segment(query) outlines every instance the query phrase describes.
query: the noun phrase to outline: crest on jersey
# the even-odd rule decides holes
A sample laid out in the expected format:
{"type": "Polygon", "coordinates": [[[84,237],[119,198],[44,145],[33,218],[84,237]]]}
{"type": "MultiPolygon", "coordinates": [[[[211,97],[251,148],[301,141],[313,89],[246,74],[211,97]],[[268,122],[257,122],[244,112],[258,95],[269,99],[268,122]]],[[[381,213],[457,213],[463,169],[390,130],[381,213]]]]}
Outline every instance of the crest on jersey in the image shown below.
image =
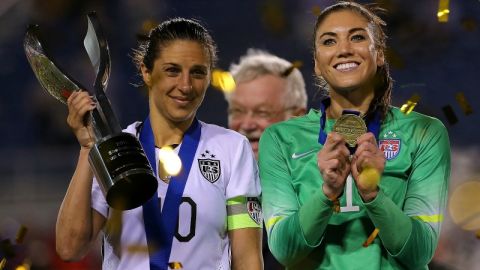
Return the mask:
{"type": "Polygon", "coordinates": [[[379,147],[381,151],[383,151],[386,160],[391,160],[397,157],[400,151],[401,145],[401,141],[398,137],[396,133],[390,130],[391,131],[385,132],[381,137],[380,135],[381,140],[379,140],[379,147]]]}
{"type": "Polygon", "coordinates": [[[246,205],[247,207],[247,211],[251,218],[259,225],[261,224],[262,220],[262,210],[261,205],[257,197],[247,197],[247,201],[246,205]]]}
{"type": "Polygon", "coordinates": [[[380,140],[379,143],[379,147],[382,152],[383,150],[384,155],[387,160],[391,160],[397,157],[400,151],[401,142],[400,139],[386,139],[384,140],[380,140]]]}
{"type": "Polygon", "coordinates": [[[203,159],[198,159],[199,168],[201,173],[208,182],[214,183],[219,179],[221,172],[220,160],[214,159],[212,159],[216,156],[209,151],[207,149],[205,152],[200,155],[203,157],[208,157],[203,159]]]}

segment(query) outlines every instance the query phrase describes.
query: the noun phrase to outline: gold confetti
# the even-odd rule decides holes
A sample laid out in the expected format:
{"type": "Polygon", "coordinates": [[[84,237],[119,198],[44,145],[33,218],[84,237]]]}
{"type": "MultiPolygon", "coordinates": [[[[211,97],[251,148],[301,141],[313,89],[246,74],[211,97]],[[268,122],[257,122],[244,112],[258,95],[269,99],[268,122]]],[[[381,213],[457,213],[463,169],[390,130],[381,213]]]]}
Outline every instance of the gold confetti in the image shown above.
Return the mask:
{"type": "Polygon", "coordinates": [[[261,10],[263,22],[266,28],[270,31],[275,34],[281,34],[286,32],[287,28],[287,23],[286,16],[284,10],[285,9],[284,4],[282,0],[266,0],[261,10]]]}
{"type": "Polygon", "coordinates": [[[465,18],[461,20],[461,24],[463,28],[467,31],[472,32],[476,30],[477,26],[477,24],[474,18],[465,18]]]}
{"type": "Polygon", "coordinates": [[[407,103],[403,104],[400,109],[401,111],[402,112],[407,115],[412,112],[415,107],[419,101],[420,100],[420,96],[418,94],[414,94],[408,101],[407,99],[407,103]]]}
{"type": "Polygon", "coordinates": [[[149,253],[149,249],[148,246],[142,245],[132,245],[127,247],[127,251],[131,253],[149,253]]]}
{"type": "Polygon", "coordinates": [[[465,115],[469,115],[473,113],[472,107],[470,105],[467,101],[467,100],[463,92],[458,92],[455,97],[457,101],[462,109],[465,115]]]}
{"type": "Polygon", "coordinates": [[[366,188],[370,190],[372,190],[377,187],[380,180],[380,176],[379,171],[372,167],[367,167],[362,170],[362,171],[359,176],[359,182],[366,188]]]}
{"type": "Polygon", "coordinates": [[[117,210],[112,208],[111,211],[111,215],[109,219],[107,220],[106,229],[106,233],[110,238],[115,239],[119,238],[121,234],[122,228],[122,212],[121,210],[117,210]]]}
{"type": "Polygon", "coordinates": [[[476,238],[479,239],[480,239],[480,230],[477,230],[476,233],[476,238]]]}
{"type": "Polygon", "coordinates": [[[337,197],[334,201],[333,199],[333,204],[332,208],[334,212],[335,213],[339,213],[340,211],[340,203],[338,198],[337,197]]]}
{"type": "Polygon", "coordinates": [[[211,81],[212,86],[225,92],[232,92],[235,88],[236,86],[233,77],[230,72],[223,71],[219,69],[215,69],[212,73],[212,83],[211,81]]]}
{"type": "Polygon", "coordinates": [[[376,228],[374,230],[363,244],[363,247],[368,247],[374,240],[378,234],[380,229],[376,228]]]}
{"type": "Polygon", "coordinates": [[[437,13],[438,21],[442,23],[444,23],[448,22],[448,17],[450,12],[449,7],[449,0],[439,0],[438,12],[437,13]]]}
{"type": "Polygon", "coordinates": [[[19,244],[23,243],[23,241],[25,237],[25,236],[28,231],[27,227],[26,227],[23,225],[21,225],[21,226],[17,232],[16,237],[16,243],[19,244]]]}
{"type": "Polygon", "coordinates": [[[155,28],[158,24],[158,22],[154,20],[145,20],[144,22],[143,20],[139,33],[136,34],[137,40],[140,41],[148,41],[149,39],[149,34],[151,29],[155,28]]]}
{"type": "Polygon", "coordinates": [[[22,264],[17,266],[15,269],[16,270],[30,270],[30,264],[25,262],[23,263],[22,264]]]}
{"type": "Polygon", "coordinates": [[[320,6],[313,6],[312,9],[312,13],[317,17],[321,14],[321,10],[320,6]]]}
{"type": "Polygon", "coordinates": [[[0,262],[0,270],[3,270],[5,267],[7,262],[6,258],[2,258],[2,260],[0,262]]]}
{"type": "Polygon", "coordinates": [[[304,62],[296,60],[298,61],[294,61],[291,66],[286,69],[286,70],[282,72],[281,77],[288,77],[295,68],[299,68],[304,64],[302,63],[304,62]]]}
{"type": "Polygon", "coordinates": [[[448,209],[453,222],[458,225],[463,229],[469,231],[480,231],[480,181],[474,181],[476,180],[466,182],[458,186],[453,192],[450,198],[448,209]]]}
{"type": "Polygon", "coordinates": [[[443,111],[450,125],[453,125],[457,123],[458,121],[458,119],[453,109],[450,105],[448,105],[443,107],[442,106],[442,111],[443,111]]]}
{"type": "Polygon", "coordinates": [[[169,264],[169,268],[172,269],[182,269],[183,267],[183,265],[179,262],[170,262],[169,264]]]}
{"type": "Polygon", "coordinates": [[[385,53],[385,55],[388,61],[391,66],[399,69],[403,69],[405,67],[405,63],[402,57],[397,51],[393,50],[393,48],[388,48],[385,53]]]}

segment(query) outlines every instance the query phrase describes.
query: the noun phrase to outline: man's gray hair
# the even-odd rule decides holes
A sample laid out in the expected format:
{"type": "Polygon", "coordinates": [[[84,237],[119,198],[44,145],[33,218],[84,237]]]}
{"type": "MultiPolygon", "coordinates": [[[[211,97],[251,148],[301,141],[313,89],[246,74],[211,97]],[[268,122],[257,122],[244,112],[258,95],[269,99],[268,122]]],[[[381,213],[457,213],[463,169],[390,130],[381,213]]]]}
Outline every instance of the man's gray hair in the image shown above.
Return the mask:
{"type": "MultiPolygon", "coordinates": [[[[290,108],[294,107],[299,108],[307,108],[307,96],[304,79],[300,71],[295,67],[288,76],[282,76],[287,69],[291,68],[293,63],[262,50],[250,48],[245,55],[241,56],[238,64],[231,64],[230,71],[234,79],[236,84],[253,80],[260,76],[271,74],[276,76],[283,77],[287,80],[287,86],[285,96],[285,104],[286,108],[290,108]]],[[[225,94],[225,98],[229,103],[231,93],[224,92],[225,94]]]]}

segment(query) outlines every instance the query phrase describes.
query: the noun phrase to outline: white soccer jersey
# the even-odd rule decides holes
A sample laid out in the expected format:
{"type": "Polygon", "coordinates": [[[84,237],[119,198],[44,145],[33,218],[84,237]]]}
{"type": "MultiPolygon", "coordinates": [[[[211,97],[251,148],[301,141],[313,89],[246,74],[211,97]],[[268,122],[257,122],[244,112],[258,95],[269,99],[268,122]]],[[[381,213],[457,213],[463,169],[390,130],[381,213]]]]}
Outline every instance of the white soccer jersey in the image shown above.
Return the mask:
{"type": "MultiPolygon", "coordinates": [[[[169,262],[179,262],[183,265],[183,269],[191,270],[202,269],[230,269],[230,247],[227,226],[227,201],[236,198],[260,197],[260,189],[257,165],[251,148],[246,138],[238,133],[218,126],[200,122],[202,127],[200,141],[192,165],[185,188],[179,212],[179,224],[178,229],[173,238],[172,249],[169,262]]],[[[149,269],[148,248],[144,226],[142,206],[131,210],[123,211],[120,239],[116,239],[108,235],[104,236],[104,249],[103,269],[123,269],[127,270],[138,269],[149,269]]],[[[94,180],[92,190],[92,208],[104,216],[111,217],[111,211],[97,182],[94,180]]],[[[167,184],[159,179],[158,184],[158,194],[163,207],[164,199],[168,188],[167,184]]],[[[128,127],[125,131],[136,135],[140,123],[136,122],[128,127]]],[[[259,211],[249,211],[254,221],[261,223],[257,216],[259,211]]],[[[158,164],[158,148],[156,154],[156,164],[158,164]]],[[[250,204],[249,208],[255,208],[257,204],[250,204]]],[[[177,152],[181,145],[175,149],[177,152]]]]}

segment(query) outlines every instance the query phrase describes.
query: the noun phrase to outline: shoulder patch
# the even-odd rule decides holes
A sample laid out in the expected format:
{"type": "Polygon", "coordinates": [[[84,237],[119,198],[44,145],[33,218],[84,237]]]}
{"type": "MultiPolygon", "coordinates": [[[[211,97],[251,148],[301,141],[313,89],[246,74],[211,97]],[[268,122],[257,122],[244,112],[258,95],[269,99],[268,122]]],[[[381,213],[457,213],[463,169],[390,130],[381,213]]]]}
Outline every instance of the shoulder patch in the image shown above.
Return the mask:
{"type": "Polygon", "coordinates": [[[262,210],[261,205],[257,197],[247,197],[247,201],[246,205],[247,207],[247,211],[250,217],[259,225],[262,223],[262,210]]]}

